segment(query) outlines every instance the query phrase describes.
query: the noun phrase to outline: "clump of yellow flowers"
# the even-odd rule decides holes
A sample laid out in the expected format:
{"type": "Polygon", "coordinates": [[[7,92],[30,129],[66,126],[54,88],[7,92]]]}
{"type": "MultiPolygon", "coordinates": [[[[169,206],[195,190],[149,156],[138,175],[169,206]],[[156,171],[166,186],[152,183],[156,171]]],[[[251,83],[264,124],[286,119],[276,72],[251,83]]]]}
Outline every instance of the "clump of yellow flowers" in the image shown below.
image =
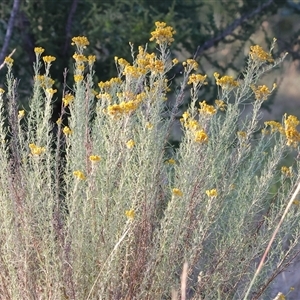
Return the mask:
{"type": "MultiPolygon", "coordinates": [[[[265,126],[271,128],[271,132],[278,132],[282,134],[286,139],[286,143],[288,146],[297,147],[300,141],[300,134],[296,127],[298,126],[300,122],[296,116],[290,115],[285,114],[284,117],[283,124],[280,123],[275,121],[269,121],[265,122],[265,126]]],[[[265,127],[263,133],[268,133],[267,129],[265,127]]]]}
{"type": "Polygon", "coordinates": [[[174,40],[173,35],[177,32],[170,26],[166,26],[168,25],[164,22],[155,22],[155,25],[156,27],[155,31],[151,32],[152,38],[151,36],[150,41],[154,41],[158,44],[165,44],[163,43],[171,44],[174,40]]]}

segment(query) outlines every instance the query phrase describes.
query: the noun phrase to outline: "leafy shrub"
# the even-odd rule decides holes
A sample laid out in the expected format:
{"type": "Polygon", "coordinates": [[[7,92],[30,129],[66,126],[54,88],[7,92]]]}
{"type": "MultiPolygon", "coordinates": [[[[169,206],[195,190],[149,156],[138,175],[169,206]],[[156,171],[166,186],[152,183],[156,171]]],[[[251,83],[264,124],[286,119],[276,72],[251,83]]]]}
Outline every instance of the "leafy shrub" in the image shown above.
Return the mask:
{"type": "Polygon", "coordinates": [[[73,37],[75,67],[73,88],[65,84],[60,117],[56,122],[51,122],[51,109],[55,93],[50,73],[55,57],[42,55],[44,48],[35,48],[36,59],[34,83],[30,111],[18,110],[16,102],[17,85],[12,73],[13,60],[6,57],[7,73],[7,91],[1,90],[0,160],[2,168],[0,179],[1,205],[0,291],[3,299],[161,299],[177,298],[181,292],[181,299],[243,299],[249,293],[253,300],[269,293],[268,286],[277,274],[296,258],[299,235],[299,201],[291,195],[299,179],[297,159],[291,167],[279,167],[286,154],[292,149],[297,149],[300,137],[296,128],[299,122],[295,116],[284,116],[282,124],[270,120],[261,130],[259,123],[261,106],[273,90],[259,83],[260,77],[284,59],[273,59],[271,52],[266,52],[259,46],[251,47],[243,81],[214,73],[219,96],[214,105],[209,105],[204,101],[197,107],[199,89],[206,84],[206,75],[197,74],[198,63],[192,58],[183,63],[183,79],[174,106],[169,107],[165,100],[169,88],[166,73],[179,61],[170,59],[168,47],[173,40],[174,31],[164,23],[157,22],[151,38],[157,45],[157,53],[148,53],[146,47],[139,47],[136,55],[132,46],[133,63],[115,57],[118,77],[99,83],[96,91],[93,82],[95,57],[83,55],[89,43],[86,37],[73,37]],[[186,87],[191,90],[192,103],[181,119],[184,136],[179,148],[175,152],[167,142],[180,105],[184,100],[186,87]],[[256,266],[279,223],[278,232],[262,271],[254,276],[256,266]],[[241,110],[244,105],[252,105],[251,113],[241,120],[241,110]],[[271,193],[274,184],[278,184],[276,191],[271,193]],[[42,62],[46,73],[41,73],[42,62]],[[282,215],[286,219],[280,223],[282,215]]]}

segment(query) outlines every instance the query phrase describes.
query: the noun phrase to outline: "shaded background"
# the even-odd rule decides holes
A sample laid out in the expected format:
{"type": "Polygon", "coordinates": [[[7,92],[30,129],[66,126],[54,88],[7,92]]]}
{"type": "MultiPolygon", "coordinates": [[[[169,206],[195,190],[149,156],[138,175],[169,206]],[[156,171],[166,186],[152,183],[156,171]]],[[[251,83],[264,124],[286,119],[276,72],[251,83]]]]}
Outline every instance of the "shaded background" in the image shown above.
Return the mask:
{"type": "MultiPolygon", "coordinates": [[[[15,47],[14,60],[14,72],[19,81],[20,104],[26,107],[31,95],[31,86],[33,75],[32,63],[35,61],[34,46],[40,46],[46,49],[44,55],[54,55],[57,59],[52,65],[51,75],[59,92],[53,108],[60,106],[61,90],[64,69],[67,68],[72,76],[73,53],[74,49],[71,45],[71,37],[81,35],[87,36],[90,42],[87,53],[97,55],[95,82],[104,81],[116,75],[114,56],[123,57],[130,61],[132,60],[128,42],[132,42],[137,47],[147,43],[155,21],[164,21],[175,28],[177,32],[171,54],[183,60],[195,55],[200,63],[200,73],[208,74],[211,80],[214,71],[240,77],[250,45],[258,43],[267,50],[274,36],[278,39],[277,54],[288,51],[290,54],[283,65],[266,81],[272,83],[273,77],[277,77],[279,83],[283,83],[278,90],[277,98],[288,97],[291,91],[298,98],[299,66],[300,0],[229,0],[173,0],[157,1],[135,0],[100,1],[90,0],[7,0],[0,3],[0,63],[15,47]]],[[[217,98],[215,86],[211,83],[203,89],[200,97],[210,102],[217,98]]],[[[173,79],[180,78],[180,66],[168,75],[173,79]]],[[[5,67],[0,72],[0,87],[5,87],[5,67]]],[[[273,109],[274,97],[266,103],[265,108],[271,113],[273,109]]],[[[289,110],[295,110],[289,104],[281,104],[276,100],[276,105],[289,110]]],[[[281,118],[278,106],[275,112],[276,118],[281,118]]],[[[176,91],[176,80],[171,88],[176,91]]],[[[150,50],[154,50],[153,43],[149,45],[150,50]]]]}

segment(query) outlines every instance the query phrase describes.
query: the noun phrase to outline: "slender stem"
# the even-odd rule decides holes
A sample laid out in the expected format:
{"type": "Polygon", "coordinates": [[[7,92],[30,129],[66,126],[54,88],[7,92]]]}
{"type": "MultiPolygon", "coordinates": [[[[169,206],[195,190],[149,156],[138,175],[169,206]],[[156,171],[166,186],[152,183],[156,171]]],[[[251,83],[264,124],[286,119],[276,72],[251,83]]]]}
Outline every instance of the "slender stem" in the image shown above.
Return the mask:
{"type": "Polygon", "coordinates": [[[254,283],[264,264],[266,257],[269,252],[271,247],[278,232],[290,208],[293,202],[297,196],[300,190],[300,180],[299,182],[282,216],[270,240],[262,258],[256,271],[248,289],[244,298],[244,300],[247,300],[247,298],[254,283]]]}

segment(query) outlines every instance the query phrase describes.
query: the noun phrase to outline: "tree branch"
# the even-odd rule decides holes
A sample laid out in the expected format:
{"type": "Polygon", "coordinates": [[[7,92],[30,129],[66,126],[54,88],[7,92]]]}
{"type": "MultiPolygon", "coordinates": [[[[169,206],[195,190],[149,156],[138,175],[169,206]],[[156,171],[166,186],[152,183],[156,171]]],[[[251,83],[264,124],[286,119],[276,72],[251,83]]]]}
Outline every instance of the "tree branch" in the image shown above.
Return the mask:
{"type": "Polygon", "coordinates": [[[6,55],[6,54],[9,44],[12,34],[15,20],[19,10],[20,4],[20,0],[14,0],[13,5],[13,6],[8,24],[5,37],[4,40],[3,46],[1,50],[0,57],[0,62],[3,62],[6,55]]]}
{"type": "Polygon", "coordinates": [[[240,26],[245,22],[251,18],[259,14],[266,8],[272,4],[274,0],[268,0],[267,2],[239,18],[237,19],[218,35],[205,42],[202,46],[198,46],[193,58],[195,59],[199,56],[206,50],[212,47],[216,44],[218,43],[233,32],[236,28],[240,26]]]}
{"type": "Polygon", "coordinates": [[[69,47],[70,42],[71,28],[74,14],[75,14],[77,8],[78,2],[78,0],[73,0],[71,8],[69,12],[69,13],[66,25],[66,36],[65,43],[63,51],[63,55],[65,56],[69,47]]]}

